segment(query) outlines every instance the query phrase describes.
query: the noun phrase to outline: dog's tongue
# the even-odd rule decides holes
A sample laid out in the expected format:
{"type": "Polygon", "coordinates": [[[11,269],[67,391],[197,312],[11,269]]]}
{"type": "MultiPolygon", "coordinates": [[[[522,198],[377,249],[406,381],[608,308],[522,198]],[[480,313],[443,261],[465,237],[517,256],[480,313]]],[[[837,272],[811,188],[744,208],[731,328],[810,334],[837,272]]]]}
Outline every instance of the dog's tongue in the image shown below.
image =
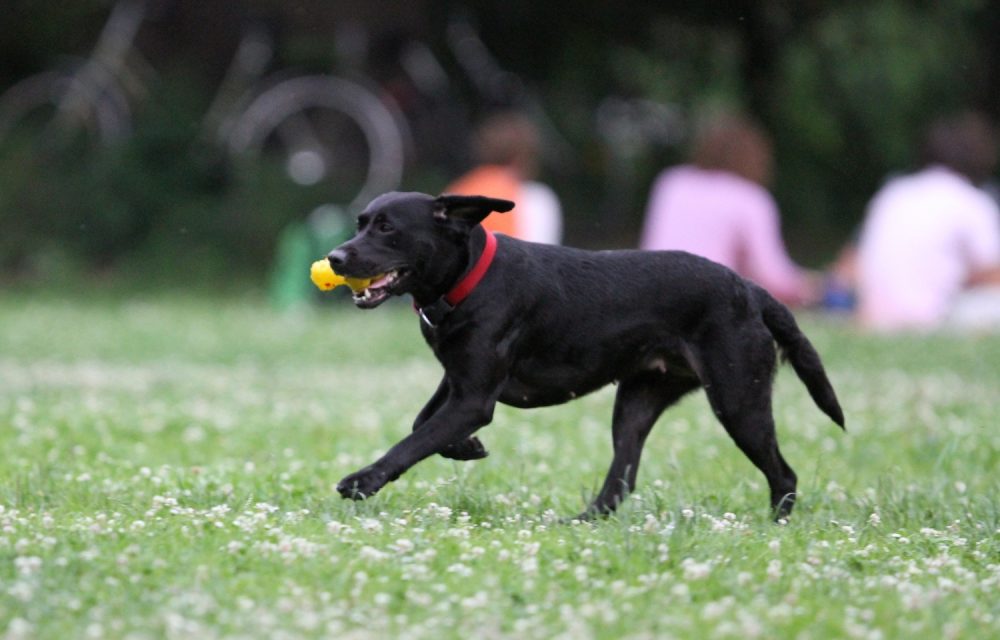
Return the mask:
{"type": "Polygon", "coordinates": [[[390,273],[385,273],[387,274],[382,274],[373,278],[367,288],[378,288],[382,286],[388,282],[390,278],[390,273]]]}

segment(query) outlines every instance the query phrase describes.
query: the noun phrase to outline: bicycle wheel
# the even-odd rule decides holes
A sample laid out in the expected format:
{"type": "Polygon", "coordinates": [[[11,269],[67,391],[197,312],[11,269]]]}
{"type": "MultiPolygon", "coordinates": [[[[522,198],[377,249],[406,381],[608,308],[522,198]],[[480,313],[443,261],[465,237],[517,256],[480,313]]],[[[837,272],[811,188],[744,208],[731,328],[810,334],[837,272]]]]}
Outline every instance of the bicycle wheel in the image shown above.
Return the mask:
{"type": "Polygon", "coordinates": [[[107,199],[96,195],[100,187],[91,188],[95,175],[107,175],[109,155],[103,152],[130,132],[128,105],[116,99],[120,96],[112,84],[106,89],[98,84],[87,82],[73,67],[45,72],[22,80],[0,95],[0,210],[4,219],[0,233],[0,261],[29,269],[38,262],[42,249],[57,243],[73,253],[67,255],[103,258],[127,240],[132,227],[117,220],[120,210],[106,206],[107,199]]]}
{"type": "Polygon", "coordinates": [[[228,137],[227,146],[230,154],[257,159],[267,156],[281,161],[289,178],[299,186],[326,185],[334,202],[345,203],[350,212],[360,209],[376,196],[399,186],[404,170],[406,128],[389,107],[367,88],[355,82],[331,76],[307,76],[285,80],[255,97],[237,119],[228,137]]]}
{"type": "Polygon", "coordinates": [[[47,148],[66,149],[110,144],[127,136],[131,130],[130,110],[126,96],[106,77],[94,76],[99,70],[91,68],[92,81],[86,81],[76,69],[46,71],[18,82],[0,96],[0,143],[8,142],[14,136],[42,144],[47,148]]]}

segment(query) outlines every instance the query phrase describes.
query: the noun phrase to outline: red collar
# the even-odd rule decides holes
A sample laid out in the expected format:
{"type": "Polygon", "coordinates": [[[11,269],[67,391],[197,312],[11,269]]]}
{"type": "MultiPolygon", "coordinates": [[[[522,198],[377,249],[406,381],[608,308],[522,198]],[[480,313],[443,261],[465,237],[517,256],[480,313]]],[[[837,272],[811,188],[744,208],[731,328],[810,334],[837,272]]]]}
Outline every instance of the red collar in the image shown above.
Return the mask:
{"type": "Polygon", "coordinates": [[[456,285],[441,298],[427,306],[421,307],[415,307],[422,320],[431,328],[436,327],[452,309],[468,297],[486,274],[496,254],[497,242],[495,235],[484,227],[485,237],[485,245],[475,265],[456,285]]]}
{"type": "Polygon", "coordinates": [[[495,235],[485,228],[485,246],[474,266],[443,298],[450,304],[455,307],[470,294],[483,278],[490,266],[496,253],[497,241],[495,235]]]}

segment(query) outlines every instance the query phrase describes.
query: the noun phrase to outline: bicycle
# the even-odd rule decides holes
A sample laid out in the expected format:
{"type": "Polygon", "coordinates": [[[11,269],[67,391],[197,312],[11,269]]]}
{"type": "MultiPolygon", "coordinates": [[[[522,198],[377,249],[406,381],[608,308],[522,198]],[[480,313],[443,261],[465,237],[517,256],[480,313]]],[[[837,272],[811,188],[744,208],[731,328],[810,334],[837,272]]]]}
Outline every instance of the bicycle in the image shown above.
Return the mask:
{"type": "MultiPolygon", "coordinates": [[[[358,210],[379,193],[396,189],[402,180],[408,137],[407,125],[395,108],[359,81],[327,74],[292,76],[282,72],[266,75],[274,55],[273,43],[265,29],[246,28],[223,80],[202,121],[200,139],[214,144],[232,164],[279,162],[292,183],[300,187],[328,186],[328,194],[348,211],[358,210]]],[[[147,5],[143,0],[123,0],[114,5],[89,57],[69,59],[65,65],[21,80],[0,95],[0,146],[14,138],[39,142],[44,153],[77,153],[84,157],[91,148],[112,146],[132,135],[132,105],[142,100],[152,67],[135,48],[135,38],[146,17],[147,5]]]]}

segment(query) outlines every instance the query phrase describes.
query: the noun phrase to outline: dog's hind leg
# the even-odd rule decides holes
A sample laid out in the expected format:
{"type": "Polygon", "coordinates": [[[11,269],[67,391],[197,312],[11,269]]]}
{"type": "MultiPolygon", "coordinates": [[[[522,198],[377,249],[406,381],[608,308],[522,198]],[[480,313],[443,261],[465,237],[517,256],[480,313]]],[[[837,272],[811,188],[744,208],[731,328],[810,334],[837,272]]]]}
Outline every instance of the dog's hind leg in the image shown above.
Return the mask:
{"type": "Polygon", "coordinates": [[[697,388],[700,383],[694,378],[668,376],[658,372],[644,372],[633,377],[620,381],[615,401],[612,428],[614,456],[602,488],[580,519],[587,519],[614,511],[627,495],[635,489],[638,467],[644,442],[656,421],[665,409],[687,393],[697,388]]]}
{"type": "MultiPolygon", "coordinates": [[[[438,452],[443,457],[461,461],[481,459],[490,455],[478,437],[471,436],[458,442],[448,444],[438,452]]],[[[425,424],[428,419],[436,413],[444,403],[450,391],[447,377],[444,377],[433,395],[420,412],[415,420],[412,428],[415,431],[425,424]]]]}
{"type": "Polygon", "coordinates": [[[711,349],[702,350],[704,369],[704,387],[713,410],[738,447],[764,475],[769,485],[772,512],[776,520],[789,515],[795,503],[797,479],[794,472],[784,459],[779,449],[771,406],[772,382],[776,359],[773,344],[769,337],[764,339],[744,338],[739,344],[723,339],[715,342],[711,349]]]}

